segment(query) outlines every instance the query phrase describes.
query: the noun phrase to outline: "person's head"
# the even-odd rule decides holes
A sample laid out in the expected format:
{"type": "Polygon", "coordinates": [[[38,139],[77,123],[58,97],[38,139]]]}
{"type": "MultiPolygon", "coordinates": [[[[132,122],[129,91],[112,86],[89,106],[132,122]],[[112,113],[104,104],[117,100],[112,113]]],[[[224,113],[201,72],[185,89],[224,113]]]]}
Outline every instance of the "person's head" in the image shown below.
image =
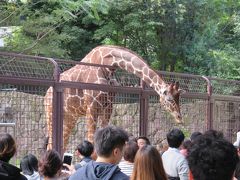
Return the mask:
{"type": "Polygon", "coordinates": [[[38,162],[37,158],[33,155],[31,154],[27,154],[29,155],[24,156],[21,161],[20,164],[20,169],[22,170],[23,174],[27,175],[31,175],[35,172],[33,171],[38,171],[38,162]]]}
{"type": "Polygon", "coordinates": [[[204,134],[208,136],[210,138],[214,138],[212,139],[219,138],[224,138],[224,136],[222,132],[211,129],[212,130],[207,130],[204,134]]]}
{"type": "Polygon", "coordinates": [[[117,164],[121,160],[123,153],[123,149],[125,145],[128,140],[128,136],[127,132],[120,128],[115,126],[106,126],[108,127],[98,129],[95,134],[94,137],[94,144],[96,152],[98,156],[104,158],[108,158],[112,159],[112,163],[117,164]]]}
{"type": "Polygon", "coordinates": [[[140,147],[135,157],[134,163],[134,167],[133,172],[131,178],[131,180],[147,180],[145,179],[157,180],[161,179],[162,180],[167,180],[166,174],[164,170],[162,160],[160,155],[156,148],[150,145],[146,145],[141,148],[140,147]]]}
{"type": "Polygon", "coordinates": [[[87,157],[91,156],[92,152],[93,154],[94,148],[94,147],[92,143],[86,140],[83,141],[83,142],[78,145],[76,149],[77,149],[77,152],[81,155],[85,157],[87,157]]]}
{"type": "Polygon", "coordinates": [[[124,149],[124,153],[123,156],[125,161],[129,161],[129,162],[133,163],[134,161],[135,156],[139,148],[136,142],[134,141],[129,141],[126,145],[124,149]]]}
{"type": "Polygon", "coordinates": [[[167,139],[169,146],[169,147],[174,148],[179,148],[183,141],[185,137],[183,133],[180,129],[175,128],[173,129],[169,132],[167,134],[167,139]]]}
{"type": "Polygon", "coordinates": [[[196,131],[192,133],[190,137],[190,139],[193,143],[199,136],[203,135],[201,134],[203,133],[196,131]]]}
{"type": "Polygon", "coordinates": [[[53,178],[55,176],[59,173],[60,173],[62,165],[62,161],[60,156],[58,152],[54,150],[48,150],[42,155],[39,161],[39,165],[38,169],[40,174],[41,175],[45,177],[53,178]]]}
{"type": "Polygon", "coordinates": [[[168,143],[166,139],[165,139],[163,140],[162,140],[160,144],[157,145],[158,150],[161,155],[166,151],[167,151],[169,147],[168,143]]]}
{"type": "Polygon", "coordinates": [[[11,135],[7,133],[0,133],[0,160],[6,162],[7,162],[13,157],[16,152],[16,145],[15,141],[11,135]]]}
{"type": "Polygon", "coordinates": [[[137,139],[133,134],[129,133],[128,136],[129,141],[135,141],[137,144],[137,139]]]}
{"type": "Polygon", "coordinates": [[[192,146],[192,141],[190,140],[184,140],[181,146],[181,151],[180,152],[185,156],[187,156],[192,146]]]}
{"type": "Polygon", "coordinates": [[[184,141],[183,142],[181,148],[183,149],[187,149],[189,152],[191,147],[192,147],[192,143],[191,140],[186,140],[184,141]]]}
{"type": "Polygon", "coordinates": [[[211,179],[224,180],[230,180],[232,179],[235,168],[238,161],[237,151],[231,143],[224,139],[220,136],[212,136],[207,133],[201,136],[196,140],[191,149],[187,158],[188,159],[189,167],[192,173],[194,180],[207,180],[211,179]]]}
{"type": "Polygon", "coordinates": [[[146,136],[139,136],[137,139],[137,143],[139,147],[140,148],[146,145],[150,145],[151,144],[149,140],[146,136]]]}

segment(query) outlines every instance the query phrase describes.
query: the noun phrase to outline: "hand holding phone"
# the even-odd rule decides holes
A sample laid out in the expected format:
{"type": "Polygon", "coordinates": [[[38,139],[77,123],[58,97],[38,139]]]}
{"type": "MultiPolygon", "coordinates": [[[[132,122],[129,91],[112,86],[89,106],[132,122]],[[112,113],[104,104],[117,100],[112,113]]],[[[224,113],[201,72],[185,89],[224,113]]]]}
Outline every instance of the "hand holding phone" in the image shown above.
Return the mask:
{"type": "Polygon", "coordinates": [[[71,165],[72,160],[73,156],[73,154],[71,153],[64,153],[63,158],[63,163],[70,165],[71,165]]]}

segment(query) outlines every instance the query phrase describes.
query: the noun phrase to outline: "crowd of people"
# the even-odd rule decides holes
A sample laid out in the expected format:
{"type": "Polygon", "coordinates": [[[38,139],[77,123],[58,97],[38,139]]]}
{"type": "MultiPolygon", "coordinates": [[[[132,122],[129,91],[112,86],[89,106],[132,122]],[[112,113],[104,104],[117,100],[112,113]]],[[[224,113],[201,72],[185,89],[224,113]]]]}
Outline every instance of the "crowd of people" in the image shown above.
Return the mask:
{"type": "Polygon", "coordinates": [[[54,150],[47,150],[38,159],[32,154],[28,154],[21,159],[19,168],[9,163],[10,159],[13,157],[17,150],[16,144],[14,139],[10,134],[4,133],[0,134],[0,180],[43,180],[105,180],[240,180],[240,164],[239,160],[240,154],[240,131],[237,135],[237,141],[233,144],[226,140],[221,132],[213,130],[209,130],[203,133],[194,132],[188,140],[180,129],[174,128],[167,133],[166,138],[157,148],[153,146],[147,137],[141,136],[136,138],[130,135],[124,130],[115,126],[107,126],[96,131],[93,144],[85,140],[76,147],[76,155],[80,157],[81,161],[73,165],[63,164],[63,160],[58,152],[54,150]]]}

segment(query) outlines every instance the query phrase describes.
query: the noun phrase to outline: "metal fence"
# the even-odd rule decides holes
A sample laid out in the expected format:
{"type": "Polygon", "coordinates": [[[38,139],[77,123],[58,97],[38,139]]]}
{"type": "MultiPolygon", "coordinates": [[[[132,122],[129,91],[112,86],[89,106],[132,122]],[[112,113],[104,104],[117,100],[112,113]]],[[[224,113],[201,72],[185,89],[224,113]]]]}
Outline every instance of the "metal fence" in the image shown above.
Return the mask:
{"type": "MultiPolygon", "coordinates": [[[[44,103],[44,97],[49,87],[53,87],[52,111],[53,123],[53,147],[62,154],[63,150],[63,140],[64,96],[68,96],[67,92],[82,90],[112,92],[113,105],[110,114],[110,123],[122,127],[135,136],[144,135],[148,136],[153,144],[156,145],[165,139],[166,134],[172,127],[177,127],[183,130],[187,137],[194,131],[204,131],[208,129],[212,129],[221,130],[230,141],[234,141],[236,133],[240,128],[240,81],[235,81],[212,78],[186,74],[163,72],[158,72],[166,82],[179,81],[180,87],[187,92],[181,96],[180,104],[184,122],[184,125],[175,124],[173,118],[160,106],[158,95],[138,78],[122,70],[117,69],[115,75],[119,85],[115,86],[65,81],[59,81],[60,74],[77,64],[88,66],[94,65],[74,61],[56,60],[51,58],[39,57],[2,52],[0,52],[0,132],[9,132],[15,137],[18,147],[16,162],[18,163],[22,156],[28,153],[32,153],[38,156],[44,147],[44,140],[47,133],[46,114],[44,103]],[[14,123],[14,128],[8,126],[4,126],[4,123],[14,123]]],[[[67,150],[72,152],[79,143],[86,138],[86,118],[83,116],[75,120],[77,125],[72,128],[67,150]]],[[[101,121],[99,121],[97,126],[101,126],[101,121]]]]}

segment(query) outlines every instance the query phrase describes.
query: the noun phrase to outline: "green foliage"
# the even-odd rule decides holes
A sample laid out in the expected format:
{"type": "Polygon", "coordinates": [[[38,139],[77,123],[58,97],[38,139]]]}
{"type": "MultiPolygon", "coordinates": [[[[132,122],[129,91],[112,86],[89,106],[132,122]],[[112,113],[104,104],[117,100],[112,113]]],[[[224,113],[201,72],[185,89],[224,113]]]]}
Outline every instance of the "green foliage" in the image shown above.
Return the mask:
{"type": "Polygon", "coordinates": [[[240,54],[239,50],[237,50],[229,45],[228,45],[222,50],[218,50],[212,51],[212,55],[215,61],[215,66],[212,70],[213,72],[211,73],[217,76],[220,77],[227,79],[234,79],[239,80],[240,78],[240,54]]]}
{"type": "Polygon", "coordinates": [[[239,74],[236,72],[239,68],[239,60],[237,60],[239,56],[239,39],[240,37],[237,33],[237,29],[238,18],[236,18],[240,8],[239,3],[235,3],[231,1],[214,0],[214,1],[209,0],[205,0],[200,2],[198,9],[195,19],[196,25],[195,31],[193,35],[193,39],[185,44],[185,49],[186,55],[184,71],[191,73],[204,75],[215,76],[232,79],[239,79],[239,74]]]}
{"type": "Polygon", "coordinates": [[[8,39],[5,49],[32,54],[63,58],[80,59],[89,51],[94,47],[100,44],[111,44],[124,46],[135,51],[140,55],[155,69],[179,72],[183,72],[227,78],[232,79],[239,79],[240,21],[240,1],[212,0],[150,0],[140,1],[124,0],[120,1],[106,0],[29,0],[24,3],[18,1],[12,2],[6,1],[2,2],[0,7],[1,13],[0,19],[1,25],[13,26],[11,25],[20,26],[13,32],[13,37],[8,39]]]}
{"type": "Polygon", "coordinates": [[[15,26],[19,24],[19,18],[15,15],[22,9],[18,7],[20,6],[21,8],[22,3],[18,0],[14,3],[15,2],[5,0],[1,0],[3,1],[0,1],[0,25],[4,27],[11,26],[15,25],[15,26]]]}
{"type": "Polygon", "coordinates": [[[4,50],[11,50],[31,54],[62,58],[71,58],[73,59],[82,57],[91,49],[99,42],[92,39],[93,32],[97,26],[93,22],[88,20],[93,18],[96,13],[96,7],[91,7],[97,3],[79,0],[74,1],[68,0],[50,0],[52,1],[43,0],[39,1],[35,0],[31,0],[19,7],[18,11],[21,9],[18,13],[18,17],[23,19],[17,31],[13,33],[13,37],[10,37],[7,41],[7,45],[4,50]]]}

